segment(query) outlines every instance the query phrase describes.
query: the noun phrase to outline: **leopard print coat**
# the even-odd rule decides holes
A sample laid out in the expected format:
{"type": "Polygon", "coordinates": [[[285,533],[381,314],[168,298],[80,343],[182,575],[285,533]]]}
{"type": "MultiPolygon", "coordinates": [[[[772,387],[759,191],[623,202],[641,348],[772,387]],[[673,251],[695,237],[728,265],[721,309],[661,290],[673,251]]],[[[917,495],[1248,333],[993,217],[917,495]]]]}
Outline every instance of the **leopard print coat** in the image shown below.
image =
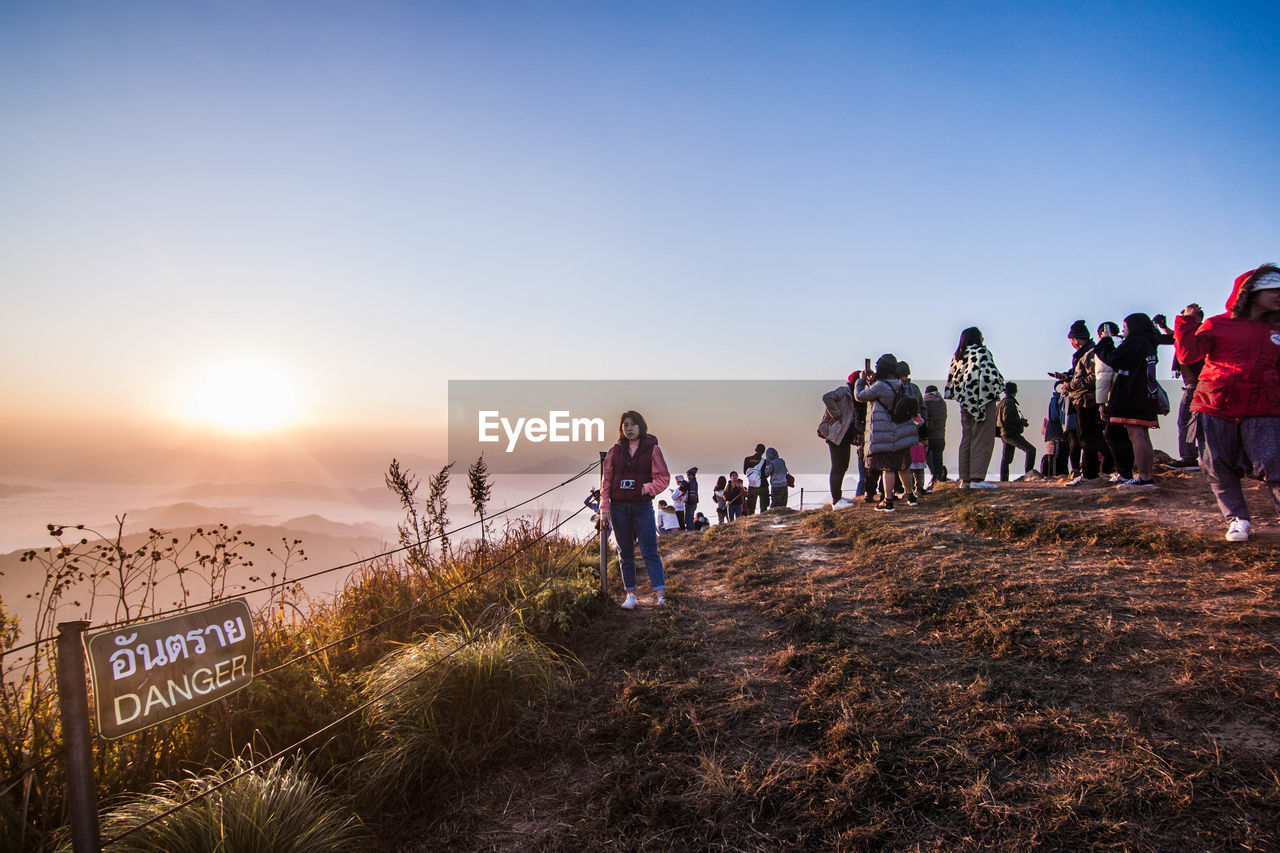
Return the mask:
{"type": "Polygon", "coordinates": [[[958,401],[962,409],[977,421],[984,421],[988,404],[999,400],[1003,393],[1005,382],[986,346],[971,345],[965,348],[960,359],[953,359],[949,369],[944,391],[944,397],[958,401]]]}

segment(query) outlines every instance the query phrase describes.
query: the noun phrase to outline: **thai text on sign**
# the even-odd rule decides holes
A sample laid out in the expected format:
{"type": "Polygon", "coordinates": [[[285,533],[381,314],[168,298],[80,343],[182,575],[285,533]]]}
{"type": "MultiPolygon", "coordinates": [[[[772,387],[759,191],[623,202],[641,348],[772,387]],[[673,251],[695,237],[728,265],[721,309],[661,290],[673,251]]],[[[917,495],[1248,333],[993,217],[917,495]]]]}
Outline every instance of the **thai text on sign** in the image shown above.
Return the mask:
{"type": "Polygon", "coordinates": [[[181,715],[236,692],[252,683],[254,641],[252,615],[244,598],[223,602],[202,610],[93,634],[86,641],[100,736],[112,740],[181,715]]]}

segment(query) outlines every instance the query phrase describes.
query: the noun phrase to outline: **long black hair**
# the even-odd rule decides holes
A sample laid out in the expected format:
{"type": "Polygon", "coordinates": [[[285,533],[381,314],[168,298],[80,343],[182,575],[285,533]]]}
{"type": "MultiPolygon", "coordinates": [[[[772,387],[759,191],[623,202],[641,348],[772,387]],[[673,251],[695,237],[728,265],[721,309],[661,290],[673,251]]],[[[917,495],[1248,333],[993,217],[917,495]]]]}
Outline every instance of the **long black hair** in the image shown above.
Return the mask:
{"type": "Polygon", "coordinates": [[[1280,274],[1280,267],[1270,263],[1258,267],[1249,277],[1242,286],[1230,313],[1234,319],[1248,318],[1251,311],[1255,293],[1252,288],[1258,279],[1268,273],[1275,273],[1280,274]]]}
{"type": "Polygon", "coordinates": [[[984,343],[982,332],[976,327],[969,327],[962,331],[959,340],[958,346],[952,360],[958,360],[962,358],[965,350],[968,346],[975,345],[982,346],[984,343]]]}
{"type": "Polygon", "coordinates": [[[1159,333],[1150,317],[1146,313],[1136,312],[1125,317],[1124,325],[1127,330],[1127,336],[1145,336],[1153,339],[1158,337],[1159,333]]]}

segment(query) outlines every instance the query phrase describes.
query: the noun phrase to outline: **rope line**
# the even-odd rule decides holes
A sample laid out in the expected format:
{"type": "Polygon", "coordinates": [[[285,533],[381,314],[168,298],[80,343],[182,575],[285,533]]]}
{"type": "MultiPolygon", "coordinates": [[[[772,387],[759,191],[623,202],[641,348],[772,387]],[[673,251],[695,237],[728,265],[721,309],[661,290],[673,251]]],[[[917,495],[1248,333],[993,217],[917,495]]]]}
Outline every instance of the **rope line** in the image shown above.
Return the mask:
{"type": "Polygon", "coordinates": [[[428,598],[416,601],[406,608],[378,622],[263,671],[255,674],[254,678],[261,678],[346,642],[404,616],[490,574],[498,568],[510,562],[522,552],[544,540],[587,508],[584,506],[548,530],[492,565],[461,581],[446,589],[440,591],[428,598]]]}
{"type": "MultiPolygon", "coordinates": [[[[485,521],[490,521],[531,503],[579,479],[600,465],[600,461],[595,461],[578,473],[541,493],[497,512],[490,516],[443,532],[420,542],[400,547],[344,564],[317,571],[300,577],[252,589],[240,591],[236,596],[256,594],[285,587],[332,572],[356,567],[366,563],[438,541],[469,529],[485,521]]],[[[232,596],[224,596],[201,602],[129,619],[120,620],[95,626],[93,630],[105,630],[185,612],[214,604],[232,596]]],[[[0,660],[7,656],[58,639],[56,635],[36,639],[12,648],[0,651],[0,660]]]]}
{"type": "MultiPolygon", "coordinates": [[[[419,671],[403,679],[381,693],[316,731],[307,735],[291,745],[263,759],[242,771],[205,789],[197,794],[107,840],[103,845],[104,849],[202,799],[273,761],[291,752],[321,734],[327,732],[398,690],[413,680],[428,673],[482,638],[481,632],[476,632],[470,638],[419,671]]],[[[534,594],[538,593],[559,571],[550,574],[534,594]]],[[[575,559],[592,540],[587,539],[583,546],[573,555],[575,559]]],[[[527,601],[532,596],[526,596],[522,601],[527,601]]],[[[568,565],[568,560],[561,568],[568,565]]]]}

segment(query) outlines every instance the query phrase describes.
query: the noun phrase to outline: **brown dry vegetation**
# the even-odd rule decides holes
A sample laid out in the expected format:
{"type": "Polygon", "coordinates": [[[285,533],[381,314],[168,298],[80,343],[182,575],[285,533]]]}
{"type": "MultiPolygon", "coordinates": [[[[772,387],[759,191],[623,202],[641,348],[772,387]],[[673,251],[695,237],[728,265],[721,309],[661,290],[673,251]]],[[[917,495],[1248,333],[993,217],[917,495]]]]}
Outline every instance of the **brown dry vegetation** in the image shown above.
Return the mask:
{"type": "MultiPolygon", "coordinates": [[[[1154,493],[1136,497],[1103,487],[1076,489],[1035,482],[974,494],[943,486],[918,508],[880,515],[866,507],[758,516],[705,534],[665,540],[673,606],[607,614],[571,644],[583,665],[575,687],[514,750],[393,831],[388,846],[401,851],[619,849],[764,850],[1280,850],[1280,674],[1277,531],[1269,520],[1253,543],[1229,545],[1200,475],[1171,474],[1154,493]]],[[[1254,489],[1255,518],[1273,519],[1267,496],[1254,489]]]]}

